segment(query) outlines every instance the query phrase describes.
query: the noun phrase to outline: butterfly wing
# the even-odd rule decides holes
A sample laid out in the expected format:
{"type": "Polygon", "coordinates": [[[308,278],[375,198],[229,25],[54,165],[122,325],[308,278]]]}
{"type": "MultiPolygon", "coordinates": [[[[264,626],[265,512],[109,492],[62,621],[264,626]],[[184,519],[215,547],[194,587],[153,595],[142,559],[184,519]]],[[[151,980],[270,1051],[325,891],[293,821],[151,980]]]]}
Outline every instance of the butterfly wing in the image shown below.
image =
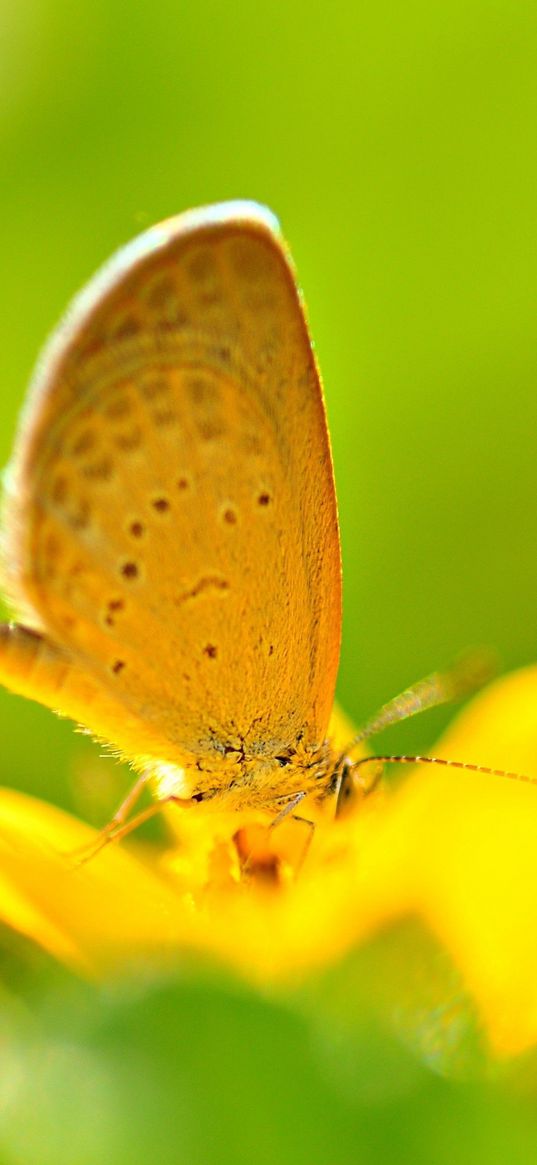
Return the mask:
{"type": "Polygon", "coordinates": [[[151,229],[124,249],[80,295],[45,351],[26,407],[9,476],[5,521],[5,549],[9,592],[22,615],[118,713],[101,726],[90,714],[89,727],[131,752],[121,724],[140,724],[140,741],[149,739],[151,754],[177,761],[227,747],[271,754],[300,740],[322,740],[332,707],[340,640],[340,552],[332,466],[321,388],[293,270],[272,215],[254,204],[232,203],[179,216],[151,229]]]}

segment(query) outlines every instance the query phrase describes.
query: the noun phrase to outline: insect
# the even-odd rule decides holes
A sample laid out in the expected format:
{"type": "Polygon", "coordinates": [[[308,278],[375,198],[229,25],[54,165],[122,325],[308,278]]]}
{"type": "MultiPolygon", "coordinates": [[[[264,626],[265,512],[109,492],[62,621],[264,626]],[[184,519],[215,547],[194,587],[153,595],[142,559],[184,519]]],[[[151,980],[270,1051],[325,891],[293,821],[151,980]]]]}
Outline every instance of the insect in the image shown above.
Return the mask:
{"type": "MultiPolygon", "coordinates": [[[[359,802],[377,783],[362,777],[363,762],[336,750],[328,735],[339,657],[341,622],[341,563],[335,487],[322,388],[292,263],[275,218],[267,209],[250,202],[231,202],[186,213],[157,225],[120,251],[77,297],[38,362],[6,480],[2,550],[5,588],[20,621],[0,626],[0,682],[72,718],[127,758],[140,775],[103,837],[119,836],[143,786],[149,781],[158,802],[213,803],[216,808],[266,808],[275,824],[308,796],[320,801],[336,793],[338,813],[359,802]]],[[[395,721],[465,693],[482,682],[473,661],[444,674],[436,673],[384,706],[355,739],[365,740],[395,721]]],[[[383,757],[378,762],[449,764],[471,769],[476,766],[431,758],[383,757]]]]}
{"type": "Polygon", "coordinates": [[[19,621],[0,628],[0,680],[7,686],[72,718],[127,757],[160,798],[190,803],[212,801],[227,808],[264,807],[277,816],[311,793],[321,799],[336,790],[342,763],[327,737],[339,656],[341,616],[340,544],[332,463],[322,390],[293,266],[273,214],[254,203],[234,202],[185,213],[154,227],[127,246],[81,291],[44,351],[31,386],[6,481],[3,546],[5,586],[19,621]]]}

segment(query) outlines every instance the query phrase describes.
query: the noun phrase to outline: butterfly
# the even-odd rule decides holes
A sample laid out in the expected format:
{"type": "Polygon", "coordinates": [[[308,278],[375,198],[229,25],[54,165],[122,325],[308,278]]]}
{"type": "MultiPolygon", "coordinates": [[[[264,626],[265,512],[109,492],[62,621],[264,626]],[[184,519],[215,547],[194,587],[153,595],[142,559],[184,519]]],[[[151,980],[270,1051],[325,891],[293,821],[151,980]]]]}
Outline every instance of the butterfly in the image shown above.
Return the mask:
{"type": "Polygon", "coordinates": [[[84,725],[97,738],[111,743],[154,787],[157,797],[237,808],[262,807],[280,814],[309,794],[321,800],[337,789],[343,760],[328,737],[341,635],[341,564],[336,495],[322,387],[292,262],[273,214],[253,202],[232,202],[183,213],[150,229],[119,252],[76,298],[38,361],[7,476],[3,528],[4,585],[19,621],[0,627],[0,682],[84,725]]]}

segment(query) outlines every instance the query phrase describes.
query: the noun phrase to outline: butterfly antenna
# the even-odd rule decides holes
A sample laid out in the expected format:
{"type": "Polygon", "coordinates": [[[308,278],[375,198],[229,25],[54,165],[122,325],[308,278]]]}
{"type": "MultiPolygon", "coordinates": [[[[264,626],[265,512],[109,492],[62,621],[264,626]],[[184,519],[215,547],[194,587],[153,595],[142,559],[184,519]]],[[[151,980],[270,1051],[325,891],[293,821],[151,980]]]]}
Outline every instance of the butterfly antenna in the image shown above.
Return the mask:
{"type": "Polygon", "coordinates": [[[496,776],[529,784],[537,785],[537,776],[533,776],[523,773],[449,759],[435,757],[414,755],[369,756],[353,762],[352,766],[353,772],[360,767],[374,762],[379,765],[390,764],[421,764],[436,765],[474,772],[492,776],[496,776]]]}
{"type": "Polygon", "coordinates": [[[497,672],[497,659],[490,650],[483,648],[469,650],[459,657],[452,667],[443,672],[436,671],[410,687],[381,707],[379,711],[358,730],[345,751],[345,755],[361,742],[369,739],[393,724],[409,718],[431,708],[464,698],[483,686],[497,672]]]}

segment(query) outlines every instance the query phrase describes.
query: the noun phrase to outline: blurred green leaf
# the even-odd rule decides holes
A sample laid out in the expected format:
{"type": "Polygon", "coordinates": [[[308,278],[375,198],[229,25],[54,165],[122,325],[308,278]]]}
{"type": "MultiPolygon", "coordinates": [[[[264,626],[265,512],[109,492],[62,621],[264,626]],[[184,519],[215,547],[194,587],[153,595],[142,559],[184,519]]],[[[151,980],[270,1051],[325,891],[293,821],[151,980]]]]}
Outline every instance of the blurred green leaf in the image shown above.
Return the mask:
{"type": "Polygon", "coordinates": [[[103,1160],[134,1165],[152,1159],[164,1164],[188,1161],[193,1165],[285,1161],[300,1164],[405,1161],[418,1165],[506,1161],[525,1165],[537,1148],[537,1119],[534,1101],[503,1093],[498,1087],[454,1084],[429,1073],[367,1017],[344,1038],[340,1025],[323,1033],[288,1009],[235,986],[185,978],[151,985],[124,981],[100,992],[60,978],[55,992],[51,986],[32,1016],[6,1010],[0,1077],[0,1148],[8,1165],[80,1165],[103,1160]]]}

